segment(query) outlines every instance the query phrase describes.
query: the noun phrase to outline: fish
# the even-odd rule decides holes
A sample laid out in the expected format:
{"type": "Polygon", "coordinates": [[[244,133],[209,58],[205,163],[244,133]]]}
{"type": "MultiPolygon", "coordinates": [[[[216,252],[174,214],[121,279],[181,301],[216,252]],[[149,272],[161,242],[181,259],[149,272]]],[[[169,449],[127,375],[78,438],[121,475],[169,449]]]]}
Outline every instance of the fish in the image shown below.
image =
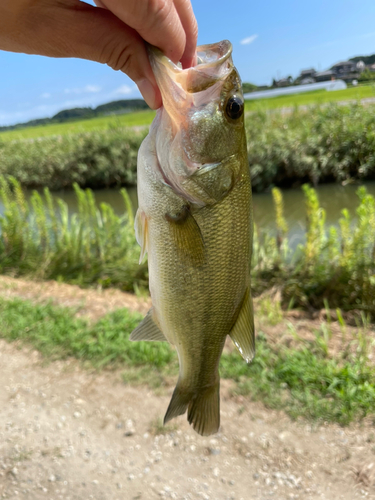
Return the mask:
{"type": "Polygon", "coordinates": [[[219,362],[228,334],[248,364],[255,355],[254,325],[250,273],[252,249],[253,225],[251,181],[247,153],[244,120],[244,101],[240,77],[232,61],[232,44],[226,40],[220,42],[197,47],[197,64],[186,69],[174,63],[155,47],[149,47],[149,57],[154,74],[162,95],[163,105],[158,110],[149,131],[139,150],[137,168],[138,208],[135,219],[136,238],[141,248],[140,263],[148,253],[149,284],[152,306],[143,320],[130,335],[131,341],[167,341],[175,347],[179,361],[179,377],[164,419],[164,424],[187,411],[188,421],[196,432],[205,437],[219,431],[220,423],[220,387],[219,362]]]}

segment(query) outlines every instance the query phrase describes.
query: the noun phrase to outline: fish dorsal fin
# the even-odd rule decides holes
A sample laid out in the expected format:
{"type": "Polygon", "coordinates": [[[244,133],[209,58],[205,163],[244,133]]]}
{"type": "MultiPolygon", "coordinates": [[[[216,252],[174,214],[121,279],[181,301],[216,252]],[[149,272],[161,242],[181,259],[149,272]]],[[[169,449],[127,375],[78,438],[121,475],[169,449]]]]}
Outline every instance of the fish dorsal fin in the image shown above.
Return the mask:
{"type": "Polygon", "coordinates": [[[171,230],[174,243],[181,257],[194,266],[199,266],[203,264],[205,259],[205,252],[203,238],[201,231],[197,222],[191,213],[189,207],[184,206],[180,212],[177,215],[165,214],[165,218],[169,223],[171,230]]]}
{"type": "Polygon", "coordinates": [[[136,239],[141,248],[139,263],[141,263],[145,256],[148,251],[148,224],[146,216],[144,212],[139,208],[138,209],[136,215],[134,224],[136,239]]]}
{"type": "Polygon", "coordinates": [[[130,341],[168,341],[164,335],[157,324],[155,322],[153,316],[153,309],[151,308],[145,317],[137,327],[133,331],[130,336],[130,341]]]}
{"type": "Polygon", "coordinates": [[[249,286],[245,293],[239,314],[235,323],[229,335],[246,362],[250,363],[255,355],[255,341],[254,324],[252,300],[249,286]]]}

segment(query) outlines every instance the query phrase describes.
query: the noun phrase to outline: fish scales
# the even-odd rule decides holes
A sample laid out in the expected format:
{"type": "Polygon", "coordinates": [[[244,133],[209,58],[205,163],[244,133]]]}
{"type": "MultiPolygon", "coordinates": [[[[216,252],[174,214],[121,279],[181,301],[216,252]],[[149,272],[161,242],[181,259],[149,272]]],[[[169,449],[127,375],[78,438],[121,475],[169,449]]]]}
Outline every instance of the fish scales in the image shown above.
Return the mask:
{"type": "Polygon", "coordinates": [[[142,248],[141,257],[148,251],[149,281],[153,307],[144,320],[132,334],[131,340],[167,340],[176,347],[179,359],[180,369],[178,382],[165,417],[165,421],[188,411],[188,420],[201,435],[210,435],[219,429],[219,362],[227,334],[231,337],[248,363],[254,355],[254,332],[250,285],[250,268],[252,241],[252,217],[251,186],[243,121],[243,109],[238,117],[238,106],[244,105],[239,78],[230,60],[231,45],[226,41],[197,49],[203,61],[194,68],[199,70],[198,75],[178,68],[156,49],[152,49],[150,58],[155,75],[162,92],[164,105],[158,112],[147,137],[140,148],[138,162],[138,183],[139,207],[136,218],[136,236],[142,248]],[[204,57],[209,52],[214,62],[205,67],[204,57]],[[184,71],[189,83],[189,92],[182,78],[184,71]],[[234,114],[227,110],[232,103],[235,110],[234,114]],[[228,65],[226,73],[220,66],[224,64],[228,65]],[[222,140],[229,135],[230,143],[222,140]],[[208,83],[212,83],[206,89],[200,90],[208,83]]]}

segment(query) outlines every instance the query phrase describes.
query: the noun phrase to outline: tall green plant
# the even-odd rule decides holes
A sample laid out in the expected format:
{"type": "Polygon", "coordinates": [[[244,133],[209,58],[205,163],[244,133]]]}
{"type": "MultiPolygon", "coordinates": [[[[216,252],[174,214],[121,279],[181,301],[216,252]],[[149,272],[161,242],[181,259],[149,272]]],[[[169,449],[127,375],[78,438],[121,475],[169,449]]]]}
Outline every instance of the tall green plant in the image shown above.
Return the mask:
{"type": "Polygon", "coordinates": [[[293,256],[290,251],[277,252],[282,225],[281,192],[274,192],[274,199],[276,206],[277,233],[263,235],[257,230],[254,237],[253,270],[253,283],[257,291],[261,291],[275,285],[280,286],[284,303],[306,307],[323,308],[327,303],[332,307],[339,307],[346,310],[359,309],[375,317],[375,198],[367,193],[364,187],[359,188],[357,192],[359,202],[355,218],[351,218],[348,210],[343,210],[338,226],[325,227],[325,212],[320,206],[316,191],[306,184],[303,188],[305,194],[306,222],[305,242],[299,245],[293,256]]]}
{"type": "MultiPolygon", "coordinates": [[[[97,207],[93,193],[75,186],[79,212],[70,215],[67,205],[61,200],[54,202],[48,189],[41,195],[35,191],[28,202],[17,180],[0,177],[0,198],[4,206],[4,212],[0,219],[0,273],[10,273],[14,275],[26,275],[40,279],[50,279],[61,280],[82,285],[116,286],[125,290],[135,290],[142,286],[147,286],[147,264],[138,265],[139,249],[134,236],[133,224],[134,218],[127,194],[123,190],[124,204],[124,214],[118,217],[109,205],[104,203],[97,207]]],[[[320,206],[316,191],[309,186],[304,186],[307,221],[305,242],[292,254],[286,234],[281,191],[274,190],[277,229],[274,234],[269,232],[265,234],[255,226],[252,266],[252,283],[255,295],[274,286],[279,286],[284,304],[310,308],[323,308],[328,306],[345,310],[360,309],[375,320],[375,199],[361,187],[357,192],[359,202],[355,219],[344,209],[338,227],[325,228],[325,213],[320,206]]]]}
{"type": "MultiPolygon", "coordinates": [[[[85,285],[95,283],[104,286],[114,285],[126,290],[132,290],[136,287],[147,285],[147,273],[146,266],[138,266],[138,246],[135,240],[133,227],[134,213],[125,211],[123,216],[117,216],[109,205],[103,203],[98,209],[91,190],[84,191],[76,185],[74,186],[78,202],[78,213],[70,215],[67,206],[61,199],[54,205],[49,189],[45,189],[43,196],[34,191],[28,203],[18,182],[13,177],[8,181],[0,177],[0,197],[4,205],[4,213],[0,218],[1,233],[0,240],[0,272],[16,274],[29,274],[41,279],[58,279],[85,285]]],[[[126,193],[123,193],[125,203],[123,208],[131,209],[126,193]]]]}

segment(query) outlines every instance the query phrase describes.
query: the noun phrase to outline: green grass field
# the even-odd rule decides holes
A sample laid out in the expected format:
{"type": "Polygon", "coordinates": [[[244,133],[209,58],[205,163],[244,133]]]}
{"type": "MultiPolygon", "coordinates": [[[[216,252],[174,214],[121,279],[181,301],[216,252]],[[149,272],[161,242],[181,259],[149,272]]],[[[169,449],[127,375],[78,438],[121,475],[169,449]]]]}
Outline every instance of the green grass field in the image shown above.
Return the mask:
{"type": "Polygon", "coordinates": [[[0,141],[31,139],[48,136],[59,135],[72,134],[97,130],[102,130],[109,127],[117,127],[121,126],[128,127],[149,125],[152,121],[155,115],[155,111],[147,110],[120,115],[106,116],[83,120],[31,127],[15,130],[0,132],[0,141]]]}
{"type": "MultiPolygon", "coordinates": [[[[0,132],[0,141],[31,139],[48,136],[70,134],[104,129],[110,127],[122,126],[127,127],[150,125],[155,115],[155,111],[147,110],[122,115],[108,116],[84,120],[65,123],[31,127],[10,131],[0,132]]],[[[260,108],[269,109],[307,105],[321,104],[332,102],[362,99],[371,97],[375,97],[375,86],[368,85],[355,88],[349,88],[344,90],[328,92],[326,90],[322,90],[300,94],[296,94],[252,101],[246,101],[246,108],[248,111],[260,108]]]]}
{"type": "Polygon", "coordinates": [[[343,90],[333,91],[320,90],[299,94],[287,95],[264,99],[259,99],[251,101],[246,101],[246,108],[249,110],[259,107],[270,109],[317,104],[322,104],[332,102],[355,100],[373,97],[375,98],[375,86],[368,85],[366,86],[354,87],[343,90]]]}

